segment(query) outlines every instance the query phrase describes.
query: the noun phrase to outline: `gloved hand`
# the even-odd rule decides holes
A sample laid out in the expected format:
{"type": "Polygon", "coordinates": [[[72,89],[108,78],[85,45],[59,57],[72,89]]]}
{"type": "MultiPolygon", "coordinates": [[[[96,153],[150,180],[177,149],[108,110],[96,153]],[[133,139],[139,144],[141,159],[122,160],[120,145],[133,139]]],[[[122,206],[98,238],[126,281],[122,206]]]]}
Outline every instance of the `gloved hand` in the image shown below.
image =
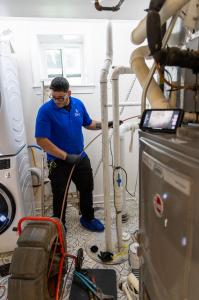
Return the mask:
{"type": "MultiPolygon", "coordinates": [[[[113,121],[108,121],[108,126],[109,128],[113,128],[113,121]]],[[[123,124],[123,121],[121,120],[119,120],[119,125],[123,124]]]]}
{"type": "Polygon", "coordinates": [[[67,156],[65,160],[65,162],[71,165],[77,164],[80,160],[81,159],[81,155],[73,154],[67,154],[67,156]]]}

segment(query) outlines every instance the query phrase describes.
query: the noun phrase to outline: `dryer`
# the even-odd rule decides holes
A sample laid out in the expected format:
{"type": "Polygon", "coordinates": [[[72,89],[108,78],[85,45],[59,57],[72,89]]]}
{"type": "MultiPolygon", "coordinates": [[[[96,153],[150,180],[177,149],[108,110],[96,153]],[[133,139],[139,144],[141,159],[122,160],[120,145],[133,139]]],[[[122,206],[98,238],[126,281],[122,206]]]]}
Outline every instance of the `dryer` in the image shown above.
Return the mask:
{"type": "Polygon", "coordinates": [[[29,163],[28,150],[25,145],[16,155],[10,156],[0,156],[0,253],[5,252],[13,251],[15,247],[18,236],[16,229],[18,222],[20,218],[29,215],[33,215],[33,196],[32,183],[29,163]]]}
{"type": "Polygon", "coordinates": [[[10,52],[10,46],[8,49],[8,45],[2,43],[0,46],[0,129],[0,156],[7,155],[11,155],[15,154],[20,150],[22,146],[26,144],[25,130],[23,114],[21,95],[19,82],[18,75],[16,59],[14,54],[10,52]]]}

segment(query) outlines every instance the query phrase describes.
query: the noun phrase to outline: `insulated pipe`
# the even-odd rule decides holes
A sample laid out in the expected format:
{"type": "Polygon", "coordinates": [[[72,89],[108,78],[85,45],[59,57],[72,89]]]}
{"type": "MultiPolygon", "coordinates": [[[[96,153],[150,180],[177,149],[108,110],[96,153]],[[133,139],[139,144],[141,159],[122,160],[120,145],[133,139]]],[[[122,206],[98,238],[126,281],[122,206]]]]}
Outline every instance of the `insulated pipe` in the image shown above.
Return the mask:
{"type": "Polygon", "coordinates": [[[117,236],[118,250],[120,251],[122,247],[122,214],[121,191],[121,186],[120,163],[120,150],[119,127],[119,84],[118,80],[120,74],[133,74],[133,72],[131,68],[125,67],[119,66],[121,67],[116,67],[113,72],[111,77],[112,83],[112,93],[113,101],[112,99],[113,107],[113,130],[114,152],[114,179],[113,177],[114,183],[114,200],[116,211],[116,224],[117,236]]]}
{"type": "Polygon", "coordinates": [[[199,10],[199,0],[191,0],[187,7],[186,14],[184,20],[184,26],[188,28],[193,31],[197,29],[198,20],[199,10]]]}
{"type": "MultiPolygon", "coordinates": [[[[176,12],[180,10],[183,6],[187,4],[190,0],[166,0],[165,4],[164,4],[159,13],[160,15],[161,21],[161,25],[162,25],[172,16],[176,14],[176,12]]],[[[146,35],[146,18],[148,17],[145,17],[138,25],[133,31],[131,34],[131,42],[138,45],[145,41],[146,35]]]]}
{"type": "MultiPolygon", "coordinates": [[[[147,92],[149,88],[155,72],[156,68],[156,64],[154,63],[145,81],[142,95],[141,106],[141,112],[143,112],[146,107],[146,102],[147,92]]],[[[166,32],[162,43],[162,48],[163,50],[166,46],[168,42],[170,36],[175,25],[176,21],[178,17],[178,14],[176,14],[172,19],[166,32]]],[[[169,102],[165,103],[163,103],[163,101],[160,107],[164,108],[166,104],[167,109],[169,106],[169,102]]],[[[150,102],[151,106],[156,108],[160,108],[154,105],[151,100],[150,102]]],[[[157,90],[157,86],[158,86],[161,92],[163,97],[164,97],[162,91],[158,85],[157,84],[156,88],[157,90]]],[[[153,98],[153,103],[155,99],[156,98],[153,98]]]]}
{"type": "Polygon", "coordinates": [[[110,190],[109,167],[109,144],[107,141],[109,140],[108,123],[108,110],[107,105],[108,101],[107,90],[107,79],[110,67],[112,63],[112,29],[110,21],[107,26],[106,58],[103,67],[101,71],[100,82],[100,95],[101,109],[102,131],[102,147],[103,169],[103,183],[104,203],[105,225],[105,233],[106,251],[112,252],[113,250],[112,246],[111,223],[111,219],[110,196],[110,190]]]}
{"type": "MultiPolygon", "coordinates": [[[[149,55],[149,50],[148,46],[142,46],[136,49],[135,49],[131,55],[130,60],[131,67],[133,71],[136,75],[139,82],[143,88],[145,87],[145,83],[147,78],[150,73],[150,71],[148,67],[145,62],[145,58],[149,55]]],[[[149,87],[147,91],[147,97],[152,107],[160,108],[160,107],[164,108],[168,108],[168,102],[167,100],[164,96],[161,90],[156,81],[152,78],[149,87]]]]}

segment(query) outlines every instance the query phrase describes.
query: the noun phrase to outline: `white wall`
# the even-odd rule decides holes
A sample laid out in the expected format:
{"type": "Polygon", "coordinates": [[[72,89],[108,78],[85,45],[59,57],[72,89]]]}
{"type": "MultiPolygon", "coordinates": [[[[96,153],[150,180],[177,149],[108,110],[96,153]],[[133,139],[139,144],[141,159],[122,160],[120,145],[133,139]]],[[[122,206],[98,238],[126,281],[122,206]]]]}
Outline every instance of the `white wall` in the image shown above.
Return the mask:
{"type": "MultiPolygon", "coordinates": [[[[23,100],[24,113],[28,142],[34,144],[34,129],[35,119],[38,108],[42,102],[42,96],[41,89],[33,87],[35,84],[32,69],[34,62],[32,62],[32,55],[35,55],[37,60],[37,53],[33,54],[34,35],[37,33],[61,33],[86,32],[87,36],[91,42],[91,48],[88,54],[91,58],[89,66],[93,73],[93,78],[94,89],[92,94],[73,94],[74,96],[83,100],[92,118],[100,121],[99,82],[100,72],[105,58],[106,26],[107,22],[103,20],[75,21],[75,20],[52,19],[0,18],[0,29],[10,28],[14,32],[15,41],[14,45],[18,62],[22,96],[23,100]]],[[[130,41],[130,33],[137,24],[137,21],[113,21],[113,66],[122,65],[129,66],[129,61],[130,55],[135,47],[130,41]]],[[[127,143],[126,150],[127,158],[128,186],[129,190],[133,192],[137,173],[138,161],[138,150],[137,135],[135,141],[133,154],[128,154],[128,146],[130,139],[130,134],[127,134],[127,143]]],[[[101,156],[101,137],[89,147],[87,153],[89,154],[94,171],[101,156]]],[[[120,101],[124,101],[132,79],[133,75],[123,75],[120,80],[120,101]]],[[[101,169],[96,177],[94,195],[98,198],[102,193],[102,170],[101,169]]],[[[132,92],[130,101],[139,101],[141,98],[141,88],[137,81],[132,92]]],[[[133,108],[127,107],[120,119],[123,119],[140,113],[140,108],[133,108]]],[[[85,145],[96,135],[97,132],[85,131],[85,145]]],[[[111,96],[111,84],[108,91],[111,96]]],[[[111,108],[110,113],[109,119],[112,120],[111,108]]]]}

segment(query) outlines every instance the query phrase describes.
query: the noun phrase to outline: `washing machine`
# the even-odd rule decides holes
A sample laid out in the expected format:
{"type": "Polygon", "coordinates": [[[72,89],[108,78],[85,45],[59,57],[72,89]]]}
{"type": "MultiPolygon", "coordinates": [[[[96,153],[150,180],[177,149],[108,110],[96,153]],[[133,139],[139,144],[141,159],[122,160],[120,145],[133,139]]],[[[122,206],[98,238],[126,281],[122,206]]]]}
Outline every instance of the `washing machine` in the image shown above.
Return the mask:
{"type": "Polygon", "coordinates": [[[18,236],[16,230],[17,224],[20,218],[29,215],[33,215],[33,207],[34,199],[27,146],[21,96],[15,54],[11,52],[9,41],[6,42],[0,42],[0,253],[12,251],[14,250],[18,236]]]}
{"type": "Polygon", "coordinates": [[[0,157],[0,253],[13,251],[16,245],[16,242],[18,238],[18,235],[16,230],[19,219],[24,216],[33,215],[33,209],[34,211],[33,202],[33,196],[32,183],[30,171],[28,152],[26,145],[24,145],[18,152],[16,155],[10,156],[5,155],[0,157]]]}
{"type": "Polygon", "coordinates": [[[7,155],[12,155],[17,153],[22,147],[26,143],[26,139],[24,121],[22,105],[20,87],[18,76],[17,65],[15,54],[11,53],[9,45],[5,43],[0,43],[0,129],[0,156],[7,155]]]}

